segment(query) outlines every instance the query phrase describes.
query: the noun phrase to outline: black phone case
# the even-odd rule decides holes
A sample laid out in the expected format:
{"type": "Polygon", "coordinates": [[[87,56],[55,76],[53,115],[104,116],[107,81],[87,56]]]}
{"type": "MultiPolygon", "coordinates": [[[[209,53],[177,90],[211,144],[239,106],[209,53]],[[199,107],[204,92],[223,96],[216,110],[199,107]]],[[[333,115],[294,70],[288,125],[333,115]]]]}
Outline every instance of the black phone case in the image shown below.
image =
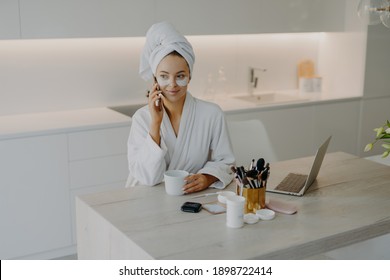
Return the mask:
{"type": "Polygon", "coordinates": [[[181,210],[185,212],[197,213],[198,212],[201,210],[202,205],[201,203],[193,202],[186,202],[181,206],[181,210]]]}

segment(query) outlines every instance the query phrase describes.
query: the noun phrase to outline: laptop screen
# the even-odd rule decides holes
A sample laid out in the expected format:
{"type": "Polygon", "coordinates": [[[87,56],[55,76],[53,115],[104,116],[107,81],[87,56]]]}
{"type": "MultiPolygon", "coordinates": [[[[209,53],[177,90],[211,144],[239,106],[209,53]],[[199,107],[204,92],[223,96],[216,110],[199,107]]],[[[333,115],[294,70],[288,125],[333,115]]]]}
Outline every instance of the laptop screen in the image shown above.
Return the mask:
{"type": "Polygon", "coordinates": [[[320,147],[317,151],[314,161],[303,189],[303,193],[310,187],[316,178],[318,174],[324,158],[330,141],[332,137],[331,135],[320,147]]]}

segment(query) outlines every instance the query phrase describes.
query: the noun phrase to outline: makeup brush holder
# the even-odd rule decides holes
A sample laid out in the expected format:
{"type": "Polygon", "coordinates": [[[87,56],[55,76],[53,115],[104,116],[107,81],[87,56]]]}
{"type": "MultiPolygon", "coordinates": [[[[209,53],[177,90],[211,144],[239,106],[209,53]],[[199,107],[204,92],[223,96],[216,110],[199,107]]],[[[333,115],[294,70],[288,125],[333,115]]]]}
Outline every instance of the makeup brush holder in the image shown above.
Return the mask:
{"type": "Polygon", "coordinates": [[[266,208],[265,207],[266,189],[267,188],[264,187],[260,188],[243,188],[242,196],[245,197],[244,211],[245,215],[247,213],[256,213],[257,210],[266,208]]]}

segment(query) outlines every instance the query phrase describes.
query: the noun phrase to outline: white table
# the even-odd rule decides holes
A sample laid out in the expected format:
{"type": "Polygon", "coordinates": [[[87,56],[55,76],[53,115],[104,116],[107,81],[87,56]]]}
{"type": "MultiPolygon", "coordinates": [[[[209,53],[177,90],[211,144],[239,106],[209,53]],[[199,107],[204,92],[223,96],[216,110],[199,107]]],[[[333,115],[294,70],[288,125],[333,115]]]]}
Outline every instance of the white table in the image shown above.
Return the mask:
{"type": "MultiPolygon", "coordinates": [[[[277,214],[274,220],[264,221],[238,229],[226,228],[226,214],[213,215],[204,210],[196,214],[180,212],[180,207],[183,202],[188,201],[204,202],[217,199],[213,197],[191,199],[197,194],[182,196],[170,196],[165,194],[163,185],[152,187],[138,187],[77,197],[77,238],[79,259],[303,259],[358,242],[389,233],[390,229],[390,167],[341,152],[327,154],[317,180],[303,197],[296,197],[267,193],[268,198],[288,201],[298,207],[298,212],[293,215],[277,214]]],[[[273,186],[290,171],[306,172],[312,162],[313,157],[280,162],[272,164],[269,186],[273,186]]],[[[216,190],[206,190],[211,193],[216,190]]]]}

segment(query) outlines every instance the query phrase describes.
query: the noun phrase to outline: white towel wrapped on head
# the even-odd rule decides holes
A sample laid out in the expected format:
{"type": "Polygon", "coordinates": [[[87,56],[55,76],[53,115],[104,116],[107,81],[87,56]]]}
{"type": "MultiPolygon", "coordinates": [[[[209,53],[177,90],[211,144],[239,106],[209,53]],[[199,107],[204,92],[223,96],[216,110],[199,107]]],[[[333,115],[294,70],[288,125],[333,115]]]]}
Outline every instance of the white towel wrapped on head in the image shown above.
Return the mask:
{"type": "Polygon", "coordinates": [[[155,75],[157,67],[160,62],[165,56],[174,51],[177,51],[187,62],[190,69],[190,75],[192,74],[193,66],[195,60],[195,56],[191,45],[184,36],[179,33],[169,22],[161,22],[155,24],[150,27],[146,35],[146,42],[141,57],[139,72],[141,76],[144,80],[149,80],[155,75]]]}

